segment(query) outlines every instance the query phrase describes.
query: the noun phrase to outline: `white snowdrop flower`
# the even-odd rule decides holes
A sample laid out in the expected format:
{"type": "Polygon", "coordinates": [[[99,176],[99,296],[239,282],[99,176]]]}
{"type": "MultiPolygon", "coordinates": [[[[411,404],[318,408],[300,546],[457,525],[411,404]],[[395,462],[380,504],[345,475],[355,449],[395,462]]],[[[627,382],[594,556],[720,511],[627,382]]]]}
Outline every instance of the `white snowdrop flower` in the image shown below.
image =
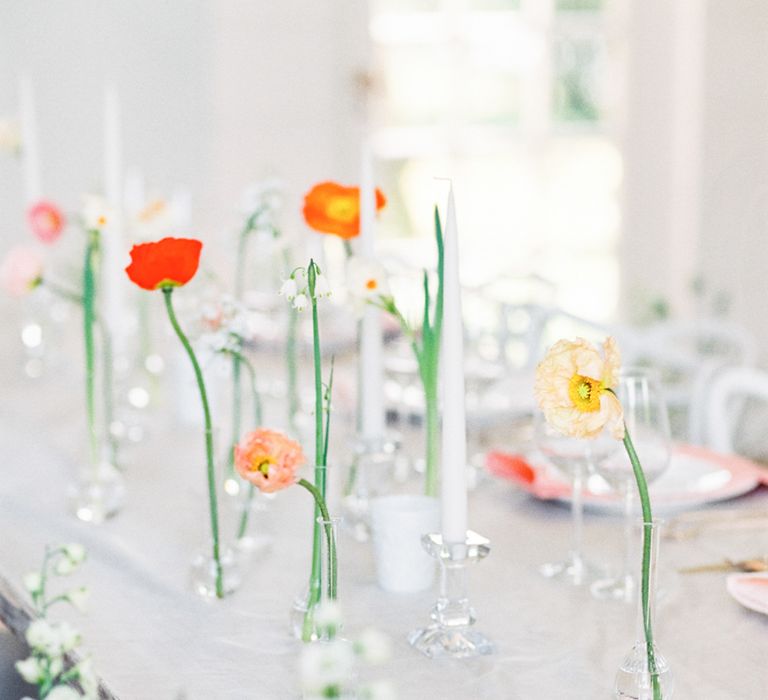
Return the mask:
{"type": "Polygon", "coordinates": [[[302,689],[306,692],[315,693],[321,696],[328,688],[338,688],[347,685],[353,677],[355,660],[354,653],[350,644],[340,640],[335,640],[331,642],[305,645],[302,651],[300,662],[300,673],[302,689]]]}
{"type": "Polygon", "coordinates": [[[90,592],[88,588],[84,586],[69,591],[66,595],[67,599],[78,611],[82,612],[86,611],[87,604],[90,597],[90,592]]]}
{"type": "Polygon", "coordinates": [[[59,637],[56,629],[45,619],[39,619],[33,621],[26,630],[25,638],[31,648],[37,650],[52,654],[58,653],[59,647],[59,637]]]}
{"type": "Polygon", "coordinates": [[[23,583],[27,591],[34,594],[40,591],[42,587],[42,576],[37,572],[30,572],[23,577],[23,583]]]}
{"type": "Polygon", "coordinates": [[[357,640],[356,646],[362,658],[367,662],[373,664],[379,664],[388,660],[391,656],[391,640],[384,634],[375,628],[369,627],[363,631],[357,640]]]}
{"type": "Polygon", "coordinates": [[[297,294],[293,300],[293,307],[299,311],[303,311],[307,307],[308,303],[308,297],[304,294],[297,294]]]}
{"type": "Polygon", "coordinates": [[[55,565],[54,570],[56,574],[62,576],[66,576],[70,574],[77,568],[77,564],[67,557],[65,557],[58,560],[55,565]]]}
{"type": "Polygon", "coordinates": [[[298,288],[296,280],[292,277],[290,277],[283,282],[279,291],[279,296],[285,296],[290,302],[297,296],[298,292],[298,288]]]}
{"type": "Polygon", "coordinates": [[[315,608],[313,619],[317,627],[324,630],[328,629],[333,630],[337,629],[341,626],[342,620],[341,608],[337,601],[331,600],[324,600],[315,608]]]}
{"type": "Polygon", "coordinates": [[[83,197],[83,206],[81,210],[84,225],[87,230],[97,230],[101,231],[115,220],[115,213],[109,206],[106,200],[100,196],[90,194],[83,197]]]}
{"type": "Polygon", "coordinates": [[[322,273],[318,272],[315,279],[315,297],[318,298],[327,297],[331,295],[331,289],[327,279],[322,273]]]}
{"type": "Polygon", "coordinates": [[[77,565],[81,564],[86,558],[86,551],[82,544],[76,543],[71,543],[63,547],[63,549],[65,556],[77,565]]]}
{"type": "Polygon", "coordinates": [[[72,650],[81,643],[81,633],[65,621],[60,623],[59,623],[55,631],[57,635],[61,650],[67,652],[72,650]]]}
{"type": "Polygon", "coordinates": [[[28,683],[35,684],[43,677],[43,670],[40,663],[34,656],[30,656],[29,658],[15,663],[15,668],[23,679],[28,683]]]}
{"type": "Polygon", "coordinates": [[[69,686],[56,686],[50,693],[46,695],[46,700],[84,700],[86,696],[83,695],[79,692],[69,686]]]}

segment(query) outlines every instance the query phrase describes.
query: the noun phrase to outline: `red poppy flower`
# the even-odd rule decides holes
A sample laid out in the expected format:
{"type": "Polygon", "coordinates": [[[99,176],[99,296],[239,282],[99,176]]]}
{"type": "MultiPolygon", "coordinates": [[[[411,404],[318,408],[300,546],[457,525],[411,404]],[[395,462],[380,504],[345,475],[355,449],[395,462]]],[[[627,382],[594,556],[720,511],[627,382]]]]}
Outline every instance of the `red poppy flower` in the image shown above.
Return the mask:
{"type": "MultiPolygon", "coordinates": [[[[303,212],[305,220],[310,227],[319,232],[337,235],[344,239],[349,239],[358,236],[360,231],[360,192],[359,187],[346,187],[337,183],[328,181],[316,185],[305,195],[303,212]]],[[[386,205],[386,199],[383,193],[377,187],[376,192],[376,210],[380,210],[386,205]]]]}
{"type": "Polygon", "coordinates": [[[193,278],[198,268],[202,244],[199,240],[169,237],[159,241],[134,245],[130,251],[131,263],[125,270],[130,279],[140,287],[147,290],[184,285],[193,278]]]}
{"type": "Polygon", "coordinates": [[[51,244],[56,241],[61,234],[63,230],[65,222],[65,217],[59,208],[51,202],[43,200],[31,206],[27,212],[28,221],[34,235],[42,242],[46,244],[51,244]]]}

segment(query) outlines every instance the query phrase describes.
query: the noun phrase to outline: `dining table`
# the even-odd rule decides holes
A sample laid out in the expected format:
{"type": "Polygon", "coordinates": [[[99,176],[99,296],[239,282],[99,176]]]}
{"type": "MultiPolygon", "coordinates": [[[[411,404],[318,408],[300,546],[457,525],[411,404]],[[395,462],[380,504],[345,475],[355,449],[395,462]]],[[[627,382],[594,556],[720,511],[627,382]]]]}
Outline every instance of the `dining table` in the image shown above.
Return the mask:
{"type": "MultiPolygon", "coordinates": [[[[72,578],[92,591],[87,614],[63,606],[52,609],[52,619],[66,619],[82,631],[84,644],[103,683],[103,696],[129,700],[247,700],[300,698],[299,665],[303,645],[290,634],[289,609],[308,581],[313,505],[302,489],[287,489],[265,503],[252,525],[271,545],[241,564],[242,584],[234,594],[220,601],[199,597],[190,586],[190,563],[195,553],[210,547],[201,426],[179,420],[170,384],[145,422],[142,439],[122,447],[126,496],[122,512],[100,524],[84,523],[71,515],[67,493],[84,458],[85,424],[77,343],[37,378],[23,373],[24,356],[15,331],[6,333],[0,349],[0,578],[0,618],[23,638],[24,574],[39,567],[45,546],[79,541],[87,550],[87,561],[72,578]]],[[[426,658],[408,644],[408,633],[429,622],[437,588],[407,594],[386,592],[377,585],[371,542],[356,541],[342,526],[339,541],[339,598],[344,620],[343,635],[352,639],[370,626],[390,637],[393,651],[387,662],[360,670],[361,677],[388,680],[401,700],[598,700],[612,698],[615,672],[638,637],[638,601],[596,600],[587,587],[542,577],[538,566],[568,553],[572,528],[567,498],[542,498],[500,475],[480,471],[469,495],[469,527],[490,540],[490,555],[469,571],[469,596],[476,613],[475,626],[494,643],[494,653],[473,658],[426,658]]],[[[681,700],[760,700],[768,697],[768,616],[739,605],[726,591],[727,570],[683,574],[682,569],[729,559],[735,561],[768,555],[768,521],[745,517],[768,508],[768,489],[758,484],[732,500],[694,505],[706,525],[684,537],[661,536],[655,616],[656,640],[674,675],[675,697],[681,700]],[[706,527],[727,511],[733,527],[706,527]],[[744,514],[745,527],[735,525],[744,514]]],[[[622,520],[616,508],[587,507],[584,528],[584,555],[599,569],[614,566],[622,558],[622,520]]],[[[334,422],[329,472],[331,512],[337,511],[353,430],[348,420],[334,422]]],[[[523,453],[527,448],[519,417],[500,416],[493,429],[485,428],[482,447],[523,453]]],[[[401,455],[417,465],[421,431],[417,421],[395,425],[402,435],[401,455]]],[[[230,544],[234,538],[237,504],[220,492],[222,537],[230,544]]],[[[354,364],[340,362],[338,382],[354,382],[354,364]]],[[[267,423],[281,414],[280,399],[266,399],[267,423]]],[[[685,521],[685,509],[663,513],[670,527],[685,521]]],[[[420,490],[417,474],[400,488],[420,490]]],[[[0,699],[17,700],[0,689],[0,699]]]]}

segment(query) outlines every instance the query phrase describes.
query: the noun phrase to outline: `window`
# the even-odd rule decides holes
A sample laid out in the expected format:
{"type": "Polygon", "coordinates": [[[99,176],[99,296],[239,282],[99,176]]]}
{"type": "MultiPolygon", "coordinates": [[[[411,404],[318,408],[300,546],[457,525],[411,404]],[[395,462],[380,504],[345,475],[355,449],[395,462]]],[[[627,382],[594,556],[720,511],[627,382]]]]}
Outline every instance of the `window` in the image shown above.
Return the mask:
{"type": "Polygon", "coordinates": [[[614,6],[606,0],[371,0],[371,31],[377,87],[370,103],[379,178],[391,200],[383,225],[389,243],[395,250],[404,237],[431,238],[432,177],[449,175],[454,177],[462,248],[462,268],[468,284],[487,282],[500,275],[538,275],[556,282],[556,302],[569,311],[598,320],[610,320],[617,303],[619,277],[616,250],[619,232],[622,161],[617,139],[621,99],[621,39],[614,6]]]}

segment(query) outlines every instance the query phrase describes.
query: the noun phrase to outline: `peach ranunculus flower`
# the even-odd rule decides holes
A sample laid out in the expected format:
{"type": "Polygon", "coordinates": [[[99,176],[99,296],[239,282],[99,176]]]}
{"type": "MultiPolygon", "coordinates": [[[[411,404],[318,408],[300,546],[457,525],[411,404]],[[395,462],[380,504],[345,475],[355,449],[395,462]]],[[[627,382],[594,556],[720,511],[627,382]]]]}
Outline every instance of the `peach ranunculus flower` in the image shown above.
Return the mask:
{"type": "Polygon", "coordinates": [[[281,432],[265,428],[259,428],[245,435],[235,449],[235,465],[239,474],[245,479],[266,493],[271,493],[288,487],[296,483],[296,472],[306,461],[301,446],[281,432]]]}
{"type": "Polygon", "coordinates": [[[21,297],[41,284],[43,279],[43,261],[41,255],[33,248],[25,246],[16,246],[10,250],[0,264],[0,285],[12,296],[21,297]]]}
{"type": "Polygon", "coordinates": [[[609,337],[604,341],[602,355],[594,345],[579,337],[574,341],[560,340],[551,347],[537,367],[534,390],[535,395],[548,423],[564,434],[572,437],[596,438],[606,426],[614,438],[622,439],[625,432],[622,407],[612,390],[617,385],[620,363],[620,354],[613,338],[609,337]]]}

